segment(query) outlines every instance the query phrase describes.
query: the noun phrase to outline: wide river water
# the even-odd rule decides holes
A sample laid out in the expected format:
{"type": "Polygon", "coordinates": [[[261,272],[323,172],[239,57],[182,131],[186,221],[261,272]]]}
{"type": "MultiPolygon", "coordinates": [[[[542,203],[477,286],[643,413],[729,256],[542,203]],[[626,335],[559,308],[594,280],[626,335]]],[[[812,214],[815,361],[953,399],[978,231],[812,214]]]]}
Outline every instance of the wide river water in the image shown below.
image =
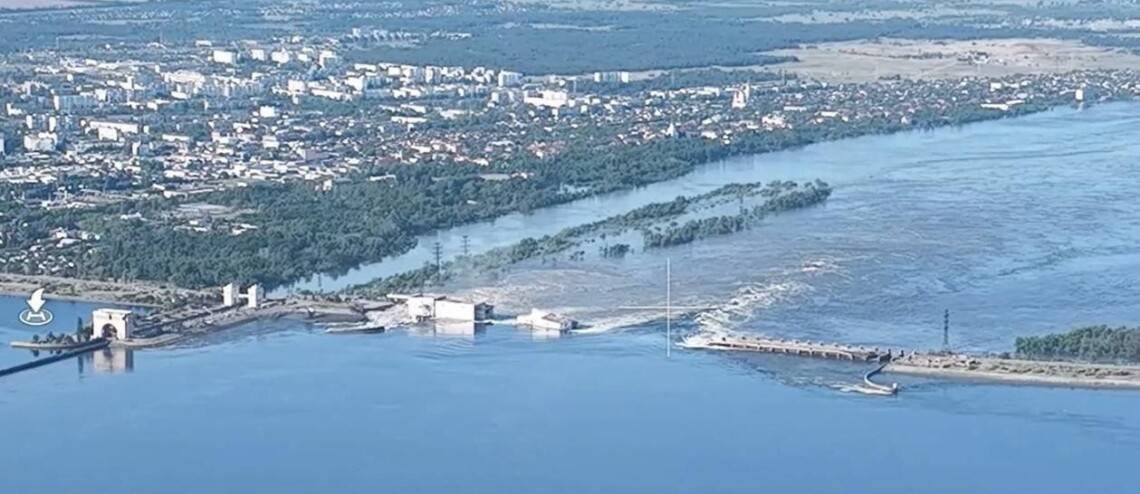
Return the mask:
{"type": "MultiPolygon", "coordinates": [[[[899,397],[875,398],[842,391],[865,369],[857,365],[768,356],[739,356],[675,350],[668,359],[660,316],[618,307],[662,302],[664,259],[672,259],[675,302],[715,307],[674,324],[679,333],[719,328],[800,337],[927,348],[941,345],[942,310],[952,311],[951,346],[967,350],[1008,351],[1016,337],[1096,323],[1135,324],[1140,317],[1140,206],[1134,191],[1140,182],[1140,105],[1117,104],[932,131],[856,139],[712,164],[678,180],[440,234],[448,245],[466,233],[476,250],[619,213],[632,207],[739,181],[824,179],[835,186],[825,206],[778,216],[742,234],[612,259],[528,263],[496,276],[461,277],[449,288],[489,299],[505,314],[539,306],[574,314],[595,327],[586,333],[544,339],[502,324],[474,334],[417,329],[377,335],[330,336],[299,322],[277,321],[248,325],[171,349],[128,353],[105,352],[0,379],[0,492],[627,492],[1037,492],[1134,492],[1131,468],[1140,448],[1140,392],[1025,387],[885,376],[905,385],[899,397]]],[[[0,340],[24,339],[32,332],[15,321],[24,301],[0,297],[0,340]]],[[[50,301],[58,331],[69,331],[93,306],[50,301]]],[[[1,349],[0,366],[28,360],[28,353],[1,349]]],[[[396,268],[380,264],[355,271],[353,282],[396,268]]]]}

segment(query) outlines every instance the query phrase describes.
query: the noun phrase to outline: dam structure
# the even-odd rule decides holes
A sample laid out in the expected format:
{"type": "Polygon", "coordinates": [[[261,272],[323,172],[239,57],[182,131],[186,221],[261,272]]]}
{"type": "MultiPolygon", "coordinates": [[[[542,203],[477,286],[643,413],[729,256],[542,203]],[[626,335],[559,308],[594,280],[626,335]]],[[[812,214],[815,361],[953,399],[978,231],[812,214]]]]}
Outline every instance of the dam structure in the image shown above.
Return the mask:
{"type": "Polygon", "coordinates": [[[891,361],[894,356],[903,354],[877,348],[832,343],[770,338],[761,336],[737,334],[696,334],[685,339],[678,345],[684,348],[757,352],[783,354],[838,360],[884,363],[891,361]]]}
{"type": "Polygon", "coordinates": [[[897,383],[887,386],[873,382],[872,378],[883,373],[902,374],[937,378],[1039,385],[1096,388],[1140,389],[1140,366],[1108,363],[1085,363],[1054,360],[1030,360],[1014,358],[1008,355],[974,355],[949,351],[926,352],[894,350],[846,344],[795,340],[736,333],[713,333],[705,332],[689,336],[679,343],[681,347],[691,349],[767,353],[845,361],[873,363],[876,367],[863,375],[863,384],[855,390],[868,394],[895,394],[898,390],[897,383]]]}

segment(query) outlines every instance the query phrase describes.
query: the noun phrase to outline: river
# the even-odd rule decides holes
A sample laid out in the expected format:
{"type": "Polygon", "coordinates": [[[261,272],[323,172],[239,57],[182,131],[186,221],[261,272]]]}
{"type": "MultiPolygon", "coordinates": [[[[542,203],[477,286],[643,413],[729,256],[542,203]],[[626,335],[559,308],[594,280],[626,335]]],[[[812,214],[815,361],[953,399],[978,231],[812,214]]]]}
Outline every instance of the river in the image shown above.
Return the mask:
{"type": "MultiPolygon", "coordinates": [[[[558,309],[594,324],[592,333],[545,339],[501,324],[470,335],[418,330],[334,337],[295,321],[253,324],[167,350],[101,355],[84,361],[64,362],[0,380],[0,492],[200,492],[204,491],[473,492],[979,492],[1131,492],[1131,460],[1140,449],[1140,393],[1009,386],[886,376],[903,382],[903,393],[890,399],[843,392],[864,368],[856,365],[770,356],[736,356],[676,350],[666,359],[660,315],[617,308],[662,301],[665,259],[672,259],[675,302],[714,307],[674,325],[679,333],[718,328],[800,337],[927,348],[941,346],[943,309],[951,310],[951,346],[964,350],[1009,350],[1015,337],[1090,323],[1136,324],[1140,311],[1140,205],[1132,192],[1140,180],[1140,105],[1118,104],[933,131],[854,139],[709,165],[679,180],[499,220],[493,229],[471,225],[440,234],[445,240],[470,235],[477,250],[615,214],[639,205],[740,181],[822,178],[836,189],[825,206],[776,216],[749,232],[615,259],[526,263],[494,276],[460,276],[449,288],[493,300],[504,314],[536,306],[558,309]]],[[[30,334],[14,321],[24,301],[0,298],[0,339],[30,334]]],[[[48,303],[64,331],[91,305],[48,303]]],[[[20,362],[27,354],[4,349],[0,363],[20,362]]]]}

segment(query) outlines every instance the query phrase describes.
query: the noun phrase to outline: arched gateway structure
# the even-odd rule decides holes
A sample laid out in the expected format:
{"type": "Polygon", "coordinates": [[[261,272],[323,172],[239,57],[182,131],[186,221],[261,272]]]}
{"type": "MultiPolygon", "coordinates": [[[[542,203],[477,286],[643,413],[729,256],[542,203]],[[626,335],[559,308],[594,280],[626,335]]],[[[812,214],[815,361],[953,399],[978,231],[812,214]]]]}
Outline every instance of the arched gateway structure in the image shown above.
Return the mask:
{"type": "Polygon", "coordinates": [[[93,311],[92,318],[93,338],[105,338],[123,340],[130,339],[133,333],[135,322],[133,311],[121,309],[102,308],[93,311]]]}

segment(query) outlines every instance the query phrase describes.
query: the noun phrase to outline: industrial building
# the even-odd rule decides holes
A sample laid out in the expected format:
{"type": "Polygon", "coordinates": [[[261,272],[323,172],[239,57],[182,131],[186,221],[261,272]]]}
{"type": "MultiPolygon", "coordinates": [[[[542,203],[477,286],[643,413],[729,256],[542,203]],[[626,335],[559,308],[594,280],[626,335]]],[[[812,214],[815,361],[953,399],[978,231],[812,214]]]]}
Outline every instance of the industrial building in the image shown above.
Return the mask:
{"type": "Polygon", "coordinates": [[[567,317],[550,312],[537,309],[534,309],[528,314],[521,315],[516,318],[516,324],[522,326],[526,326],[536,330],[555,331],[568,331],[578,327],[577,321],[567,317]]]}
{"type": "Polygon", "coordinates": [[[439,320],[480,322],[490,320],[493,316],[493,305],[483,302],[472,302],[453,299],[439,295],[414,295],[388,294],[389,299],[402,302],[406,305],[408,317],[416,321],[439,320]]]}
{"type": "Polygon", "coordinates": [[[265,297],[263,287],[259,284],[254,284],[249,286],[246,292],[242,293],[240,287],[237,283],[231,283],[223,286],[223,306],[228,307],[232,307],[237,306],[241,299],[245,300],[247,308],[256,309],[264,302],[265,297]]]}

